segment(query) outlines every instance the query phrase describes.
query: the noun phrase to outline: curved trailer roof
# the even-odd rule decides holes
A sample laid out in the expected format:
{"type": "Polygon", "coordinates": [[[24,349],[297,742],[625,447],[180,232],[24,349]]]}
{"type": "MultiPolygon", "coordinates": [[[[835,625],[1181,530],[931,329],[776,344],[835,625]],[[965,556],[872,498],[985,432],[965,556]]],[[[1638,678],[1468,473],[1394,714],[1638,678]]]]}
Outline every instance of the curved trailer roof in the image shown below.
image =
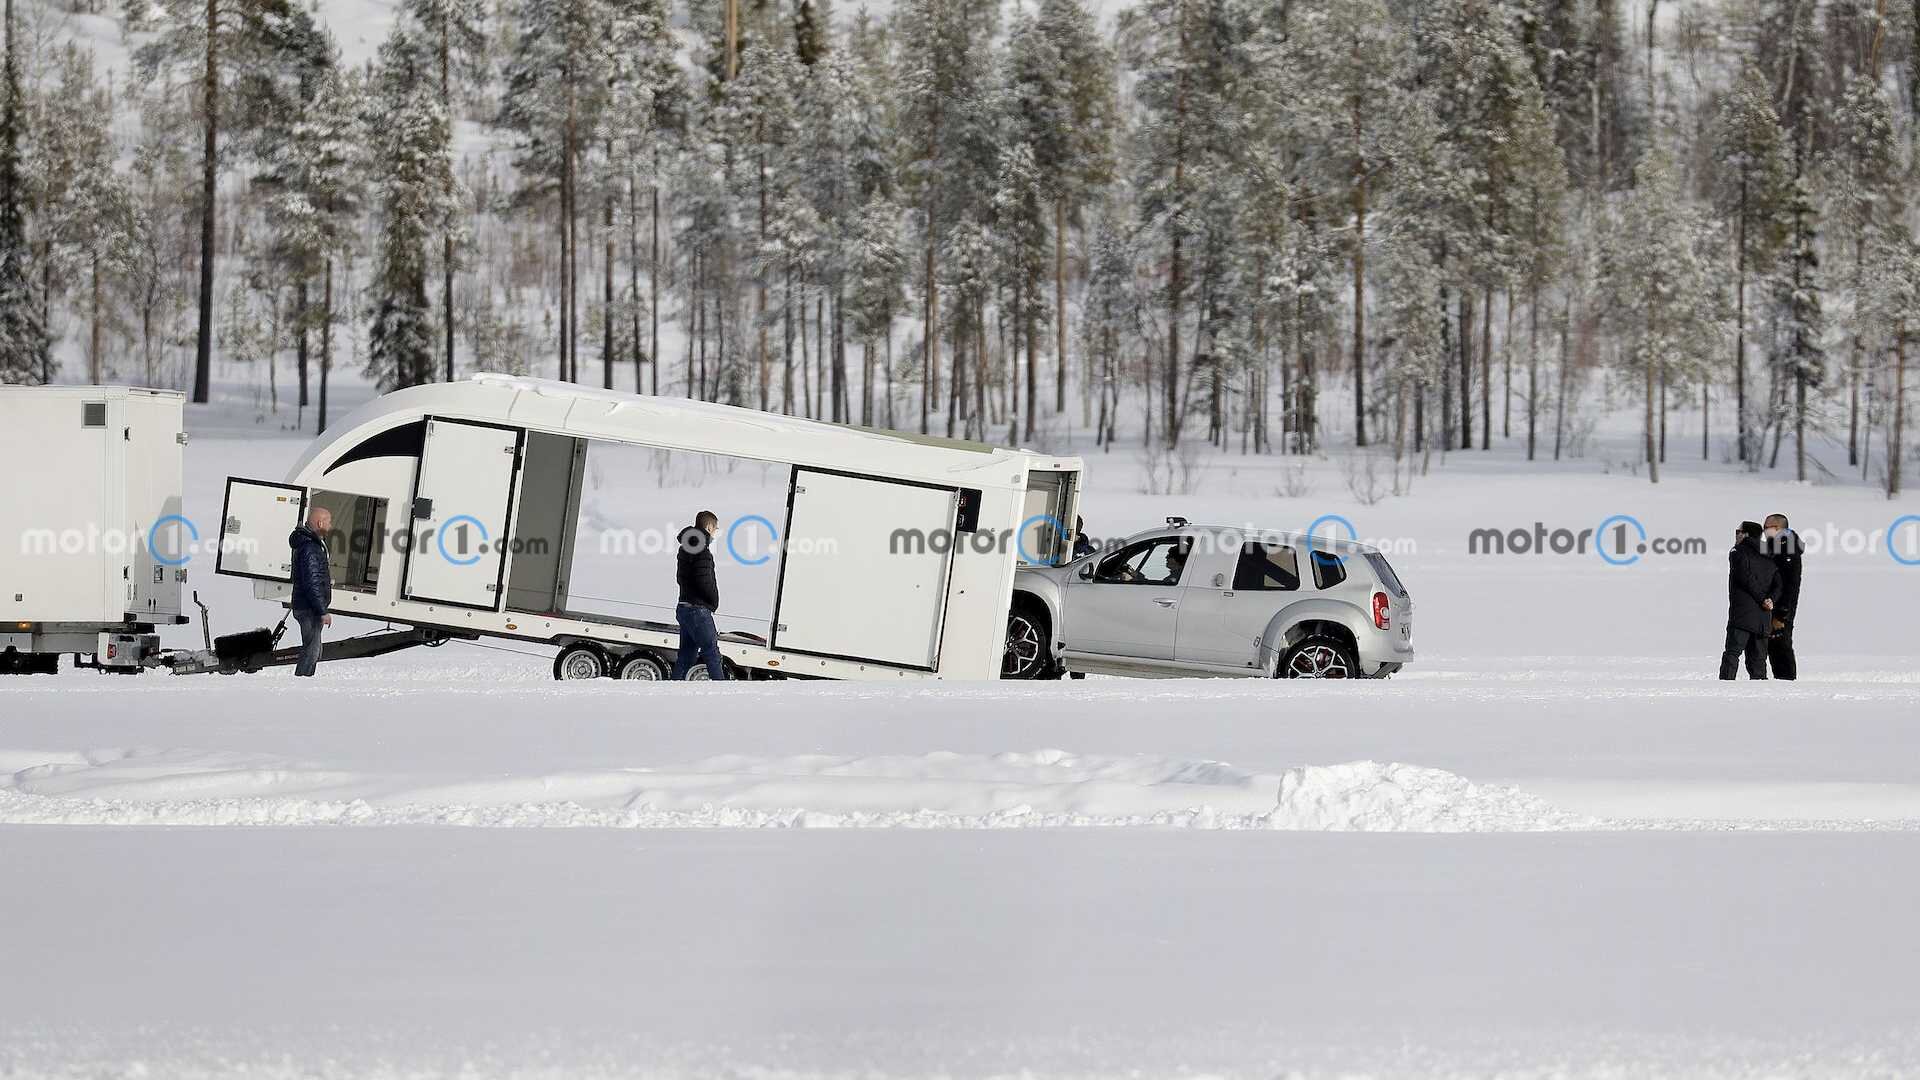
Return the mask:
{"type": "Polygon", "coordinates": [[[465,382],[425,384],[385,394],[342,418],[310,446],[289,471],[288,481],[296,482],[319,464],[323,470],[374,435],[431,417],[481,421],[591,439],[834,469],[937,482],[966,475],[977,485],[979,470],[1001,462],[1020,462],[1023,472],[999,483],[1021,484],[1027,463],[1041,456],[979,443],[846,426],[722,404],[678,398],[632,395],[549,380],[480,373],[465,382]]]}

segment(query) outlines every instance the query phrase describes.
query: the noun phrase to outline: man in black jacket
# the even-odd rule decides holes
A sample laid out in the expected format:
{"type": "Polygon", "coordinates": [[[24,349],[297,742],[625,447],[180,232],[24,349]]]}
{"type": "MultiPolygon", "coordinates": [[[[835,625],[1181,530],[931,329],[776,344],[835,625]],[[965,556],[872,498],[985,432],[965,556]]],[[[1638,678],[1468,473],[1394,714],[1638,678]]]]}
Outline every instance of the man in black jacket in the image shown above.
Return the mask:
{"type": "Polygon", "coordinates": [[[1794,649],[1793,636],[1801,587],[1803,545],[1784,514],[1773,514],[1766,519],[1762,548],[1778,569],[1781,577],[1781,594],[1771,615],[1772,621],[1767,647],[1773,678],[1790,681],[1797,680],[1797,660],[1794,649]]]}
{"type": "Polygon", "coordinates": [[[682,530],[678,537],[675,574],[680,596],[675,610],[681,638],[673,670],[674,680],[684,680],[695,663],[703,658],[711,681],[723,681],[726,676],[719,649],[713,615],[718,606],[719,597],[711,547],[718,530],[717,515],[704,509],[696,517],[694,525],[682,530]]]}
{"type": "Polygon", "coordinates": [[[1742,522],[1729,557],[1729,618],[1719,677],[1723,680],[1734,680],[1743,655],[1750,680],[1767,679],[1766,645],[1770,616],[1780,597],[1780,572],[1772,561],[1760,550],[1759,543],[1763,530],[1759,523],[1742,522]]]}
{"type": "Polygon", "coordinates": [[[301,649],[295,670],[295,676],[313,677],[322,649],[323,629],[331,626],[331,616],[327,613],[331,600],[330,564],[324,537],[331,531],[331,515],[329,510],[317,506],[308,514],[307,522],[290,533],[292,595],[291,610],[302,634],[301,649]]]}

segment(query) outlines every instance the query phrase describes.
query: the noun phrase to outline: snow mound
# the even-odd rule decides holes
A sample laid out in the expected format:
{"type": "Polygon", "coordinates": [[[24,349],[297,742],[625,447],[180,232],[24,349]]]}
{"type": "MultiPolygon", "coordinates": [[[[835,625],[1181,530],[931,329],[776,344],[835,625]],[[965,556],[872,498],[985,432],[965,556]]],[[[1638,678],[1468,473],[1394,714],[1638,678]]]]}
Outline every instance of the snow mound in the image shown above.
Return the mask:
{"type": "Polygon", "coordinates": [[[1454,832],[1594,828],[1597,822],[1561,812],[1537,798],[1509,788],[1482,786],[1440,769],[1366,761],[1262,773],[1211,760],[1080,755],[1056,749],[983,755],[939,752],[920,755],[755,757],[735,754],[680,764],[522,774],[373,772],[240,752],[175,749],[101,749],[75,752],[0,751],[0,824],[268,826],[315,825],[439,825],[477,827],[720,828],[998,828],[1130,826],[1223,829],[1454,832]]]}
{"type": "Polygon", "coordinates": [[[1362,761],[1330,766],[1307,766],[1287,770],[1280,778],[1277,807],[1267,817],[1267,828],[1336,831],[1456,832],[1506,832],[1596,828],[1600,823],[1558,810],[1541,799],[1509,787],[1479,785],[1451,772],[1407,764],[1362,761]]]}

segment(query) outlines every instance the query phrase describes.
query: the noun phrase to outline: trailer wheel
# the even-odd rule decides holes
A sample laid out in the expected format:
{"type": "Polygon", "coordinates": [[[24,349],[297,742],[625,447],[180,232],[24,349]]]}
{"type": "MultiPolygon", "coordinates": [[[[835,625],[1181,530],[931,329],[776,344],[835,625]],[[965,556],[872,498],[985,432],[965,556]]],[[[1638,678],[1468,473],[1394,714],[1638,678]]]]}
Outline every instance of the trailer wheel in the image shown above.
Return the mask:
{"type": "Polygon", "coordinates": [[[584,643],[577,643],[562,648],[556,657],[554,664],[554,679],[566,681],[594,679],[606,676],[611,666],[605,653],[595,645],[584,643]]]}
{"type": "MultiPolygon", "coordinates": [[[[685,681],[712,681],[704,660],[689,668],[685,677],[685,681]]],[[[742,677],[741,670],[723,658],[721,662],[723,670],[726,674],[729,681],[739,681],[742,677]]]]}
{"type": "Polygon", "coordinates": [[[665,664],[656,656],[643,650],[632,654],[620,661],[616,670],[618,679],[626,680],[662,681],[667,678],[668,673],[665,664]]]}

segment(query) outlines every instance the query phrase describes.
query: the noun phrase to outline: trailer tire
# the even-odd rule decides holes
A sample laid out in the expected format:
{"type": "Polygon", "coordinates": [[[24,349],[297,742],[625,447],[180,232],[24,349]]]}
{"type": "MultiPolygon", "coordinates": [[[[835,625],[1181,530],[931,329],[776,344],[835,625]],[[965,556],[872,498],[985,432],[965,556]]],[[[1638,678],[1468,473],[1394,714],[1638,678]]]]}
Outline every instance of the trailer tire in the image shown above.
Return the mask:
{"type": "Polygon", "coordinates": [[[604,651],[597,646],[589,643],[574,643],[563,647],[556,656],[553,671],[555,680],[568,681],[592,679],[608,676],[611,668],[609,659],[604,651]]]}
{"type": "Polygon", "coordinates": [[[623,680],[663,681],[668,678],[669,672],[666,665],[654,654],[644,651],[638,651],[627,656],[617,664],[616,677],[623,680]]]}

